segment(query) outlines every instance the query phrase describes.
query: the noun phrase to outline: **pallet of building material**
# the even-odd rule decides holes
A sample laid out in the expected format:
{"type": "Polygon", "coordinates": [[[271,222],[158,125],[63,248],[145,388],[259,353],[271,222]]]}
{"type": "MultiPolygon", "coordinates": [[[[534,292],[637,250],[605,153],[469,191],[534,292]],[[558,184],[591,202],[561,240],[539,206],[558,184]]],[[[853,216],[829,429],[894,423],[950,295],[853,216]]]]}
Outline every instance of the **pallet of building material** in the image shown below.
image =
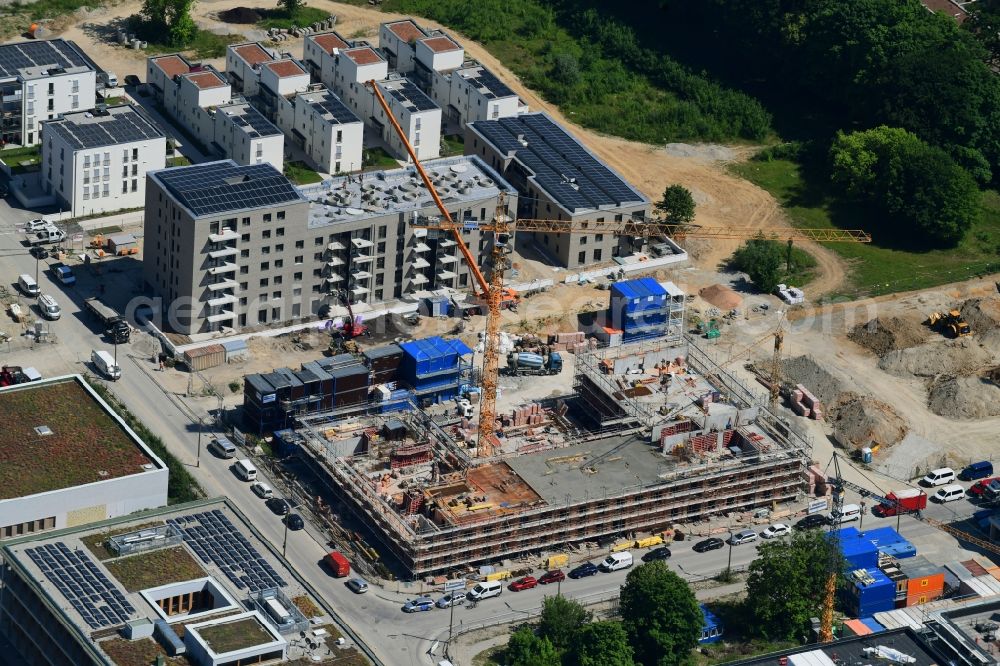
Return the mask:
{"type": "Polygon", "coordinates": [[[791,406],[793,410],[796,414],[800,416],[804,416],[808,414],[809,410],[803,403],[799,402],[793,402],[791,406]]]}
{"type": "Polygon", "coordinates": [[[820,408],[814,407],[810,413],[810,418],[814,420],[820,420],[820,421],[824,419],[823,412],[820,408]]]}
{"type": "Polygon", "coordinates": [[[820,401],[802,384],[797,384],[795,388],[797,392],[801,392],[801,401],[810,408],[820,401]]]}

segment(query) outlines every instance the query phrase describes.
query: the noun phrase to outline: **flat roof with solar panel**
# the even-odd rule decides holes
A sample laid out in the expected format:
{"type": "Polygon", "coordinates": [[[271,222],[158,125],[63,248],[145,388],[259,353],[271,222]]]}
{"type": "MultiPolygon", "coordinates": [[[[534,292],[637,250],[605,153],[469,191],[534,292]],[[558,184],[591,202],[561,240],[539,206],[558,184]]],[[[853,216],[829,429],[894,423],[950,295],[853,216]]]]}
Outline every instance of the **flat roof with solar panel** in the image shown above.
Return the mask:
{"type": "Polygon", "coordinates": [[[647,204],[649,200],[588,150],[576,139],[544,113],[532,113],[496,120],[474,121],[468,126],[501,154],[514,159],[528,171],[530,180],[549,195],[553,201],[574,215],[600,209],[604,210],[620,206],[647,204]]]}
{"type": "Polygon", "coordinates": [[[412,111],[423,111],[439,109],[438,105],[413,83],[405,77],[399,77],[378,82],[379,86],[404,107],[412,111]]]}
{"type": "Polygon", "coordinates": [[[359,118],[331,91],[325,89],[323,90],[300,93],[298,98],[311,105],[313,110],[329,122],[337,124],[348,124],[361,122],[359,118]]]}
{"type": "Polygon", "coordinates": [[[96,70],[92,63],[74,42],[62,39],[53,39],[0,45],[0,78],[10,78],[19,77],[23,79],[37,78],[53,74],[96,70]]]}
{"type": "Polygon", "coordinates": [[[220,113],[233,124],[241,129],[250,139],[280,135],[281,131],[276,127],[251,105],[244,102],[217,107],[216,113],[220,113]]]}
{"type": "Polygon", "coordinates": [[[489,70],[481,65],[476,65],[459,69],[454,73],[467,81],[487,99],[495,99],[516,96],[516,93],[489,70]]]}
{"type": "Polygon", "coordinates": [[[225,213],[299,203],[308,201],[291,182],[270,164],[239,165],[232,159],[173,168],[148,172],[147,176],[155,181],[195,218],[213,216],[225,213]]]}
{"type": "Polygon", "coordinates": [[[61,137],[67,144],[75,149],[87,149],[111,146],[166,137],[147,116],[130,105],[120,105],[102,109],[64,114],[61,118],[43,123],[43,132],[61,137]]]}

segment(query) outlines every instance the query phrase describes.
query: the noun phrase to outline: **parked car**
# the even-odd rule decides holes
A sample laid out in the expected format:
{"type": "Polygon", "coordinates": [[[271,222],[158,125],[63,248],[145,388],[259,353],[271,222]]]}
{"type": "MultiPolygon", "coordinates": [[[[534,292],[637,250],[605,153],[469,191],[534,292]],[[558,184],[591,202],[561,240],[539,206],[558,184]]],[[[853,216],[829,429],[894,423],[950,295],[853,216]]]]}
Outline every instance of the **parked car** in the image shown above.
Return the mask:
{"type": "Polygon", "coordinates": [[[726,544],[723,540],[715,537],[711,537],[697,543],[693,546],[693,550],[698,553],[702,553],[722,548],[726,544]]]}
{"type": "Polygon", "coordinates": [[[788,525],[781,523],[775,523],[762,531],[760,536],[766,539],[775,538],[785,536],[791,533],[791,529],[788,525]]]}
{"type": "Polygon", "coordinates": [[[809,529],[821,527],[829,525],[830,522],[828,517],[822,514],[812,514],[804,517],[796,523],[796,527],[800,529],[809,529]]]}
{"type": "Polygon", "coordinates": [[[556,569],[547,572],[538,578],[538,583],[542,585],[564,581],[566,576],[562,570],[556,569]]]}
{"type": "Polygon", "coordinates": [[[940,503],[945,503],[961,499],[965,497],[965,490],[960,484],[950,484],[938,489],[932,499],[940,503]]]}
{"type": "Polygon", "coordinates": [[[599,571],[597,566],[590,562],[586,562],[570,571],[569,578],[576,579],[596,575],[599,571]]]}
{"type": "Polygon", "coordinates": [[[403,612],[410,613],[428,611],[432,610],[435,604],[434,600],[429,597],[419,597],[408,601],[402,606],[403,612]]]}
{"type": "Polygon", "coordinates": [[[304,528],[304,521],[300,515],[294,513],[287,515],[284,519],[289,529],[295,531],[300,530],[304,528]]]}
{"type": "Polygon", "coordinates": [[[977,481],[968,488],[968,493],[973,496],[982,496],[986,488],[992,482],[996,480],[1000,480],[1000,477],[991,477],[983,479],[977,481]]]}
{"type": "Polygon", "coordinates": [[[513,591],[521,591],[534,588],[539,583],[535,577],[529,575],[512,582],[509,586],[509,589],[513,591]]]}
{"type": "Polygon", "coordinates": [[[959,473],[958,478],[965,481],[969,481],[976,480],[991,476],[994,471],[993,464],[989,461],[978,461],[967,466],[959,473]]]}
{"type": "Polygon", "coordinates": [[[921,480],[921,484],[932,487],[944,485],[952,483],[956,480],[956,473],[950,468],[945,467],[932,470],[921,480]]]}
{"type": "Polygon", "coordinates": [[[268,499],[273,497],[273,491],[268,484],[260,481],[256,481],[249,486],[254,494],[263,499],[268,499]]]}
{"type": "Polygon", "coordinates": [[[43,260],[49,257],[50,253],[48,249],[42,246],[35,245],[31,247],[30,252],[31,256],[39,260],[43,260]]]}
{"type": "Polygon", "coordinates": [[[365,580],[358,578],[353,578],[346,581],[345,585],[353,592],[357,594],[363,594],[367,592],[369,587],[365,580]]]}
{"type": "Polygon", "coordinates": [[[643,562],[650,562],[658,560],[665,560],[671,558],[671,551],[666,547],[659,547],[644,554],[641,558],[643,562]]]}
{"type": "Polygon", "coordinates": [[[757,534],[754,530],[744,529],[746,530],[741,530],[731,535],[729,542],[732,545],[740,545],[753,542],[759,538],[757,534]]]}
{"type": "Polygon", "coordinates": [[[284,515],[289,513],[291,509],[290,504],[284,499],[271,497],[273,498],[267,500],[266,505],[271,511],[278,515],[284,515]]]}
{"type": "Polygon", "coordinates": [[[455,592],[450,592],[441,597],[435,604],[440,608],[447,608],[453,605],[460,605],[465,603],[466,599],[466,591],[453,591],[455,592]]]}
{"type": "Polygon", "coordinates": [[[25,222],[25,231],[30,232],[36,232],[41,230],[45,228],[49,223],[44,220],[40,219],[33,219],[25,222]]]}

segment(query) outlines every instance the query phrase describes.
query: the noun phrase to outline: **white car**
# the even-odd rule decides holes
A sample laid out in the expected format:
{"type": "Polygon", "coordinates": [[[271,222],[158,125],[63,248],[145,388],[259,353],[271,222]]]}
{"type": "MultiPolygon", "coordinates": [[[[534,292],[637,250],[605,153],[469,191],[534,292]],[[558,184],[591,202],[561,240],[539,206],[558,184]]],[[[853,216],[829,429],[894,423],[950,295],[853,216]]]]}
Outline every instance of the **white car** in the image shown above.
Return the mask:
{"type": "Polygon", "coordinates": [[[273,490],[269,485],[263,482],[258,481],[251,484],[251,490],[259,497],[263,499],[268,499],[273,497],[273,490]]]}
{"type": "Polygon", "coordinates": [[[42,219],[33,219],[25,222],[25,231],[30,233],[40,231],[45,228],[50,224],[42,219]]]}
{"type": "Polygon", "coordinates": [[[782,537],[791,533],[791,529],[787,524],[777,523],[768,527],[761,532],[761,537],[767,539],[782,537]]]}

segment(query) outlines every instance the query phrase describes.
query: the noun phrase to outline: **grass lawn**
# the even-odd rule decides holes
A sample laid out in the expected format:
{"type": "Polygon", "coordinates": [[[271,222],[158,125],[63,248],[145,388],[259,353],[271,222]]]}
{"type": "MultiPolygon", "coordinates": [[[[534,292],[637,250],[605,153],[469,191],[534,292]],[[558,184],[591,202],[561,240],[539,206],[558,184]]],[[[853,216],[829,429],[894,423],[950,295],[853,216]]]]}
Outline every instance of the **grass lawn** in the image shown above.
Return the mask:
{"type": "Polygon", "coordinates": [[[286,162],[284,166],[284,173],[290,180],[299,185],[305,185],[322,181],[321,176],[301,162],[286,162]]]}
{"type": "Polygon", "coordinates": [[[19,167],[29,164],[39,165],[41,159],[40,146],[14,148],[0,151],[0,159],[13,169],[19,167]]]}
{"type": "Polygon", "coordinates": [[[182,155],[181,155],[166,159],[166,166],[170,167],[185,166],[193,164],[188,158],[182,155]]]}
{"type": "Polygon", "coordinates": [[[115,555],[106,545],[110,537],[131,532],[135,532],[152,527],[163,525],[163,521],[155,521],[125,528],[102,532],[82,537],[81,540],[94,556],[103,561],[113,558],[115,555]]]}
{"type": "Polygon", "coordinates": [[[265,18],[256,24],[258,28],[264,29],[277,28],[283,28],[287,29],[293,26],[304,27],[329,18],[330,12],[307,6],[302,6],[290,14],[286,9],[267,10],[265,18]]]}
{"type": "Polygon", "coordinates": [[[73,13],[82,8],[96,8],[104,4],[99,0],[39,0],[35,2],[14,2],[0,6],[0,37],[10,37],[24,31],[34,22],[39,22],[43,19],[52,19],[73,13]]]}
{"type": "Polygon", "coordinates": [[[204,577],[206,573],[182,547],[175,546],[105,562],[105,565],[127,590],[131,592],[175,582],[181,582],[204,577]]]}
{"type": "Polygon", "coordinates": [[[103,98],[103,103],[109,106],[123,104],[125,99],[124,96],[119,95],[115,96],[109,96],[103,98]]]}
{"type": "Polygon", "coordinates": [[[504,662],[502,658],[506,645],[502,645],[489,648],[478,654],[472,659],[472,666],[503,666],[504,662]]]}
{"type": "MultiPolygon", "coordinates": [[[[833,243],[828,245],[848,262],[849,269],[849,284],[840,295],[853,298],[932,287],[941,284],[969,279],[988,272],[1000,270],[996,263],[1000,244],[1000,195],[995,191],[986,191],[983,196],[981,219],[957,247],[922,251],[915,251],[893,245],[893,238],[880,238],[874,232],[872,244],[833,243]]],[[[843,206],[826,194],[812,192],[803,178],[799,164],[788,160],[777,159],[770,161],[752,161],[731,166],[734,172],[767,190],[783,205],[793,224],[801,228],[859,228],[870,230],[873,225],[867,224],[871,213],[856,206],[843,206]]]]}
{"type": "Polygon", "coordinates": [[[363,161],[362,166],[363,170],[372,170],[393,169],[399,167],[399,162],[390,156],[381,146],[363,150],[363,161]]]}
{"type": "Polygon", "coordinates": [[[306,618],[313,618],[323,615],[323,611],[315,604],[311,598],[305,595],[301,595],[293,598],[292,601],[295,606],[301,611],[306,618]]]}
{"type": "Polygon", "coordinates": [[[456,155],[462,155],[464,152],[464,137],[460,135],[455,136],[448,136],[442,137],[442,147],[441,156],[444,157],[456,155]]]}
{"type": "Polygon", "coordinates": [[[251,617],[245,619],[199,628],[197,632],[217,655],[272,641],[273,639],[270,633],[264,629],[256,618],[251,617]]]}
{"type": "MultiPolygon", "coordinates": [[[[227,45],[238,43],[246,39],[240,34],[217,34],[207,30],[198,29],[193,40],[184,48],[180,50],[186,53],[190,52],[198,59],[225,57],[227,45]]],[[[145,50],[150,55],[175,52],[179,50],[166,44],[150,42],[145,50]]]]}

